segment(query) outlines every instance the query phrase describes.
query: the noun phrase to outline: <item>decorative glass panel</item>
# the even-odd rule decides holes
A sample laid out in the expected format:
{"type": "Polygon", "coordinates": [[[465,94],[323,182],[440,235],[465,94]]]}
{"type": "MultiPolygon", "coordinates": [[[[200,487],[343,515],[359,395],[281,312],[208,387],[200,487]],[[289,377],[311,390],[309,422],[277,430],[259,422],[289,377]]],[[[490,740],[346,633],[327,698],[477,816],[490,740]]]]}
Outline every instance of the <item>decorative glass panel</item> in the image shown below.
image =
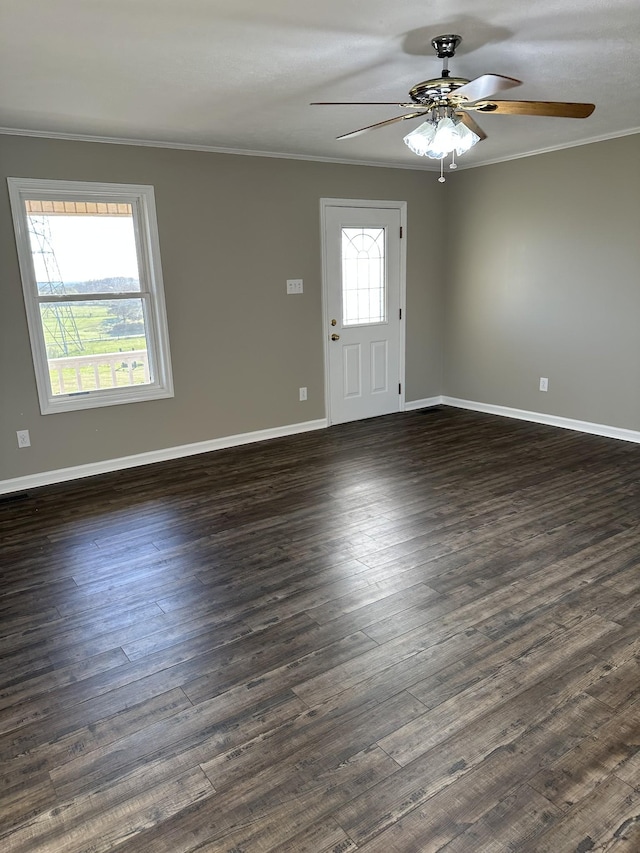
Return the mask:
{"type": "Polygon", "coordinates": [[[386,310],[385,253],[385,228],[348,227],[342,229],[342,267],[343,325],[347,326],[382,323],[387,321],[386,310]]]}

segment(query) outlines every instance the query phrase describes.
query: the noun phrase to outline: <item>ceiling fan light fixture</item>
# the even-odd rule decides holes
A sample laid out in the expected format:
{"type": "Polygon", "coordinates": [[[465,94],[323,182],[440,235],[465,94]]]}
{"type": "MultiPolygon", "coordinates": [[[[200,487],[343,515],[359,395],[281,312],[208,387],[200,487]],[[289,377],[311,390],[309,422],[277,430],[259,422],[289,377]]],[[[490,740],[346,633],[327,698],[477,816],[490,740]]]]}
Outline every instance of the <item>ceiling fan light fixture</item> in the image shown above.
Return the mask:
{"type": "Polygon", "coordinates": [[[436,159],[441,159],[449,154],[456,148],[457,140],[456,125],[449,116],[445,116],[437,122],[435,133],[431,148],[431,152],[427,150],[427,156],[436,159]]]}
{"type": "Polygon", "coordinates": [[[325,105],[388,105],[411,111],[338,136],[337,139],[347,139],[372,130],[421,117],[425,119],[419,127],[404,137],[404,142],[414,154],[441,160],[439,182],[444,182],[444,158],[451,155],[450,169],[458,168],[454,156],[466,153],[478,142],[487,138],[486,134],[469,113],[469,108],[482,114],[491,113],[507,115],[542,116],[577,119],[589,117],[595,108],[595,104],[552,101],[494,100],[493,95],[520,85],[521,81],[515,78],[491,73],[482,75],[472,80],[451,76],[448,67],[448,60],[453,57],[462,38],[455,34],[445,34],[432,39],[431,43],[444,65],[440,77],[419,82],[409,89],[409,102],[319,102],[325,105]]]}
{"type": "Polygon", "coordinates": [[[420,125],[404,137],[404,142],[410,149],[414,153],[420,156],[433,156],[428,152],[432,149],[432,145],[436,132],[436,126],[435,122],[427,120],[420,125]]]}
{"type": "Polygon", "coordinates": [[[460,118],[449,115],[436,119],[429,119],[404,137],[404,141],[413,153],[433,159],[442,159],[454,151],[459,155],[465,153],[479,141],[480,137],[464,125],[460,118]]]}
{"type": "Polygon", "coordinates": [[[456,153],[460,156],[470,150],[476,143],[480,141],[480,136],[470,129],[460,120],[456,126],[457,142],[455,149],[456,153]]]}

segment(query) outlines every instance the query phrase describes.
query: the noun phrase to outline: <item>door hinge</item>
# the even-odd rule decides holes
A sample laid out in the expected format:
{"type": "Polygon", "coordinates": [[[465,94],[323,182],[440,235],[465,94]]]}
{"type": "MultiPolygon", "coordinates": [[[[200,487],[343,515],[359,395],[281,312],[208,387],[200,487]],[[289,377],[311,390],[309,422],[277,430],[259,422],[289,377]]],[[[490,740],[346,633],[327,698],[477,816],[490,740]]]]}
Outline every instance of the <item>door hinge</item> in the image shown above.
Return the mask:
{"type": "Polygon", "coordinates": [[[399,383],[398,388],[398,393],[401,394],[401,383],[399,383]]]}
{"type": "Polygon", "coordinates": [[[399,236],[401,240],[403,237],[403,226],[400,226],[399,232],[399,236]]]}
{"type": "Polygon", "coordinates": [[[402,310],[400,307],[399,312],[399,318],[401,321],[402,317],[402,310]]]}

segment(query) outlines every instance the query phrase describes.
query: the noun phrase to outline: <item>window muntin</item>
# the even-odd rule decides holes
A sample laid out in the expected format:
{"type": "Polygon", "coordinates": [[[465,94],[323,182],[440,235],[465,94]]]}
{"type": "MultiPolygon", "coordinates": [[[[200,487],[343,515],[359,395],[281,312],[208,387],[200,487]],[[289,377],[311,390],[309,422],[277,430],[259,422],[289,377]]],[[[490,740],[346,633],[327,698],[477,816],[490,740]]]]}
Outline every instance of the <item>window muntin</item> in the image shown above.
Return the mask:
{"type": "Polygon", "coordinates": [[[342,227],[342,278],[343,326],[351,326],[387,323],[386,263],[385,254],[385,228],[357,227],[342,227]]]}
{"type": "Polygon", "coordinates": [[[41,410],[46,413],[172,396],[169,351],[152,187],[9,179],[13,213],[41,410]]]}

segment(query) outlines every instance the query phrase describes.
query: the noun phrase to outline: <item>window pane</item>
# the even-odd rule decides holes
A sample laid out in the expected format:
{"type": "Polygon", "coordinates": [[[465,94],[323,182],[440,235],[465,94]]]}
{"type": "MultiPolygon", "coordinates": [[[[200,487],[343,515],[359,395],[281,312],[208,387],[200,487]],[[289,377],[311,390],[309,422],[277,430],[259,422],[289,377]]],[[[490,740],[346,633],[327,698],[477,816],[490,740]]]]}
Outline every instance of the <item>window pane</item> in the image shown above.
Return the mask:
{"type": "Polygon", "coordinates": [[[385,228],[342,228],[342,276],[343,316],[342,321],[344,326],[386,322],[385,241],[385,228]]]}
{"type": "Polygon", "coordinates": [[[58,295],[84,293],[141,291],[140,285],[132,205],[123,203],[110,203],[25,200],[30,245],[39,295],[58,295]]]}
{"type": "Polygon", "coordinates": [[[142,298],[121,299],[72,302],[42,302],[40,308],[52,392],[54,396],[92,390],[148,384],[152,382],[147,351],[147,339],[142,298]]]}

